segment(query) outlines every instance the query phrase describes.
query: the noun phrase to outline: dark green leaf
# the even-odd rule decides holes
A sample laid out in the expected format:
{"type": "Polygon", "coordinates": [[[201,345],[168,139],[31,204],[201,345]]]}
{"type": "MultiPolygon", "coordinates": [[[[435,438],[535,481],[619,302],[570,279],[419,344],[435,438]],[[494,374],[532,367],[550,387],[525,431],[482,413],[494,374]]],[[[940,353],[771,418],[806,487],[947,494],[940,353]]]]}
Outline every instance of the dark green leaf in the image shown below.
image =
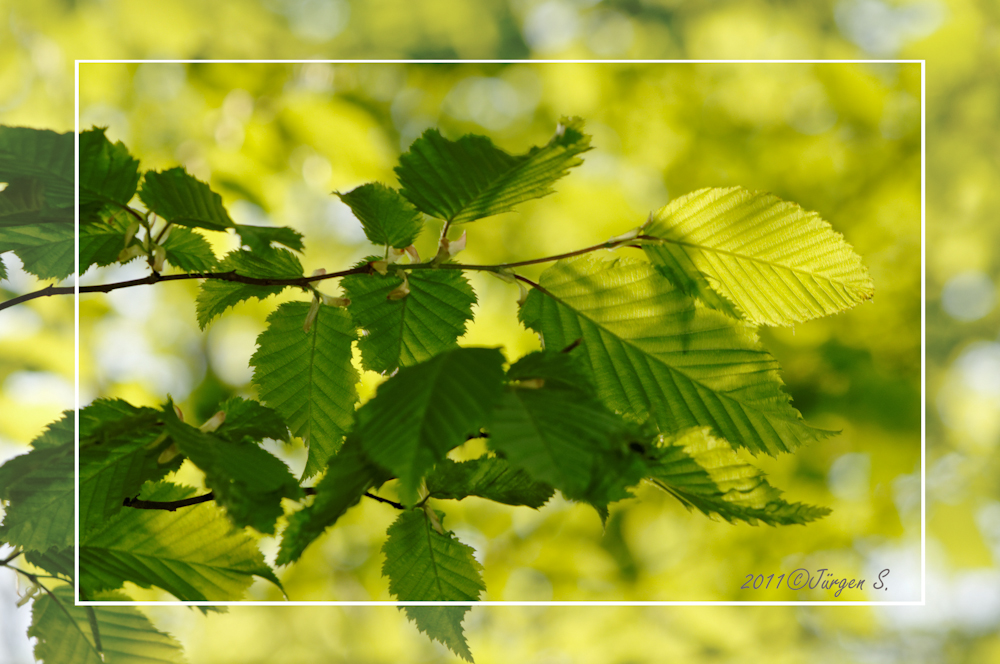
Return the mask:
{"type": "MultiPolygon", "coordinates": [[[[197,314],[199,326],[204,329],[209,322],[228,308],[252,297],[262,300],[285,289],[286,285],[259,285],[215,279],[207,279],[202,283],[196,302],[197,314]]],[[[237,275],[267,279],[295,279],[303,276],[303,269],[297,257],[288,250],[276,249],[260,255],[244,250],[239,250],[229,253],[217,268],[223,272],[235,271],[237,275]]]]}
{"type": "Polygon", "coordinates": [[[47,208],[72,208],[74,204],[74,173],[75,169],[74,138],[72,133],[57,133],[52,131],[21,127],[0,126],[0,182],[10,183],[21,178],[32,178],[42,185],[47,208]]]}
{"type": "Polygon", "coordinates": [[[257,338],[258,349],[249,362],[254,368],[253,383],[258,387],[261,400],[280,414],[294,435],[301,436],[310,449],[304,476],[309,477],[320,471],[340,446],[344,435],[352,424],[357,398],[356,386],[358,375],[351,362],[354,327],[349,315],[343,308],[322,305],[308,331],[303,329],[310,306],[307,302],[282,303],[268,318],[268,328],[257,338]]]}
{"type": "Polygon", "coordinates": [[[268,408],[253,400],[247,400],[240,397],[233,397],[221,405],[220,410],[225,413],[225,420],[214,433],[219,436],[235,442],[246,439],[256,443],[266,438],[283,441],[288,440],[288,429],[282,418],[275,410],[268,408]]]}
{"type": "Polygon", "coordinates": [[[130,222],[126,219],[117,215],[109,215],[106,220],[100,220],[88,223],[81,223],[79,238],[79,272],[82,276],[92,265],[105,266],[118,262],[118,256],[125,247],[125,238],[130,222]]]}
{"type": "Polygon", "coordinates": [[[507,460],[493,457],[483,457],[458,463],[446,458],[440,461],[426,480],[428,493],[435,498],[460,500],[469,496],[476,496],[508,505],[527,506],[537,509],[546,503],[553,494],[553,487],[533,480],[529,474],[512,466],[507,460]]]}
{"type": "Polygon", "coordinates": [[[136,408],[121,400],[100,400],[81,411],[80,466],[80,533],[86,533],[121,511],[124,500],[137,494],[145,482],[159,480],[179,467],[180,461],[159,463],[159,456],[169,445],[164,436],[159,411],[149,408],[136,408]]]}
{"type": "Polygon", "coordinates": [[[276,564],[283,565],[293,562],[299,558],[306,547],[337,521],[349,508],[358,503],[365,492],[389,479],[390,475],[371,462],[361,451],[356,439],[349,436],[339,452],[330,459],[323,478],[316,486],[316,494],[313,502],[288,517],[288,525],[283,534],[276,564]]]}
{"type": "Polygon", "coordinates": [[[171,223],[186,226],[218,231],[225,230],[235,225],[222,203],[221,197],[211,190],[209,186],[190,175],[183,168],[177,167],[160,172],[146,171],[139,195],[148,209],[171,223]]]}
{"type": "MultiPolygon", "coordinates": [[[[382,572],[389,580],[389,591],[401,601],[475,601],[485,588],[481,574],[482,568],[473,555],[473,549],[457,540],[453,533],[439,530],[443,515],[437,513],[433,517],[423,510],[404,511],[387,531],[388,537],[382,549],[385,556],[382,572]]],[[[429,636],[443,643],[454,652],[468,661],[473,661],[461,627],[461,622],[469,607],[457,606],[440,607],[405,607],[408,616],[429,636]]]]}
{"type": "Polygon", "coordinates": [[[360,186],[345,194],[335,193],[349,207],[360,222],[368,239],[374,244],[402,248],[410,246],[421,232],[423,222],[420,212],[395,190],[377,182],[373,182],[360,186]]]}
{"type": "Polygon", "coordinates": [[[64,224],[51,223],[22,226],[0,227],[0,252],[13,250],[21,260],[26,271],[42,279],[64,279],[73,273],[75,260],[75,231],[72,223],[64,224]]]}
{"type": "Polygon", "coordinates": [[[30,453],[10,458],[0,468],[0,500],[9,501],[5,509],[4,520],[0,530],[0,540],[16,546],[43,551],[53,547],[64,548],[73,545],[74,529],[74,455],[71,431],[69,444],[33,449],[30,453]]]}
{"type": "Polygon", "coordinates": [[[458,348],[441,353],[424,363],[400,369],[397,374],[379,386],[377,394],[358,411],[357,431],[363,448],[374,462],[390,470],[400,480],[400,495],[404,503],[413,504],[416,500],[418,487],[422,478],[451,449],[459,445],[485,424],[502,390],[504,358],[498,349],[458,348]]]}
{"type": "Polygon", "coordinates": [[[424,213],[455,223],[465,223],[511,210],[519,203],[553,193],[553,183],[568,173],[568,169],[583,163],[578,155],[590,149],[590,137],[582,132],[583,122],[579,118],[563,119],[554,136],[547,145],[533,148],[522,156],[512,156],[497,147],[486,137],[469,134],[454,142],[446,139],[435,129],[428,130],[412,144],[408,152],[400,157],[400,165],[395,169],[401,185],[401,193],[424,213]]]}
{"type": "Polygon", "coordinates": [[[57,575],[70,580],[74,578],[75,560],[74,562],[75,548],[69,548],[61,549],[53,548],[45,551],[26,551],[24,555],[26,561],[32,565],[41,569],[51,575],[57,575]]]}
{"type": "Polygon", "coordinates": [[[272,249],[272,242],[297,251],[303,251],[302,235],[293,229],[288,227],[260,226],[242,225],[237,224],[234,228],[240,237],[242,244],[247,246],[253,253],[264,253],[272,249]]]}
{"type": "Polygon", "coordinates": [[[465,277],[457,269],[411,270],[407,276],[409,294],[399,299],[388,299],[388,295],[402,285],[402,278],[393,273],[383,276],[376,273],[346,276],[341,283],[345,294],[350,300],[349,311],[357,326],[363,330],[358,346],[362,356],[362,366],[368,370],[385,373],[422,362],[442,351],[457,346],[457,339],[465,333],[466,322],[473,318],[472,307],[476,302],[476,296],[465,277]]]}
{"type": "Polygon", "coordinates": [[[212,490],[217,504],[223,507],[234,524],[239,527],[250,526],[265,534],[274,534],[276,520],[283,515],[282,498],[296,499],[302,496],[301,488],[284,463],[252,442],[236,442],[201,430],[183,422],[177,418],[172,404],[168,403],[161,414],[169,435],[181,453],[205,473],[205,484],[212,490]]]}
{"type": "Polygon", "coordinates": [[[539,389],[513,387],[507,391],[497,407],[490,425],[489,446],[505,454],[511,465],[525,470],[536,480],[549,484],[563,492],[568,498],[602,504],[630,496],[626,487],[636,484],[643,477],[641,472],[623,484],[610,481],[625,479],[605,475],[611,471],[610,464],[617,461],[617,451],[626,446],[630,431],[629,425],[584,391],[548,383],[539,389]]]}
{"type": "Polygon", "coordinates": [[[126,206],[135,194],[139,179],[139,161],[130,155],[126,147],[120,142],[113,143],[105,136],[106,128],[95,128],[79,133],[79,156],[80,204],[85,204],[94,202],[115,204],[119,206],[126,206]]]}
{"type": "Polygon", "coordinates": [[[28,225],[40,222],[41,213],[45,207],[45,202],[43,188],[41,183],[38,179],[24,177],[12,180],[0,194],[0,227],[7,226],[28,225]]]}

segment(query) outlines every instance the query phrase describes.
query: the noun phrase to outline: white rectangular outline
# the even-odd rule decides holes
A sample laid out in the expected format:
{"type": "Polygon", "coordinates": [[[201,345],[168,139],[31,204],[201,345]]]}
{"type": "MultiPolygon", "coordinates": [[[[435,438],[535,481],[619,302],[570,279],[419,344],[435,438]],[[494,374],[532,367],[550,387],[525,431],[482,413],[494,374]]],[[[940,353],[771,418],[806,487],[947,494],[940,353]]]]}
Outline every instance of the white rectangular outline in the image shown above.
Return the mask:
{"type": "Polygon", "coordinates": [[[926,276],[926,199],[926,60],[857,60],[847,59],[825,60],[645,60],[414,60],[394,59],[330,60],[232,59],[210,60],[180,59],[147,60],[142,59],[102,60],[77,59],[74,66],[75,126],[74,146],[75,256],[74,288],[75,368],[74,435],[75,441],[74,508],[74,602],[76,606],[395,606],[716,606],[926,606],[926,276]],[[311,63],[336,64],[920,64],[921,152],[921,246],[920,250],[921,328],[921,458],[920,465],[921,487],[921,592],[919,601],[654,601],[421,601],[258,601],[80,601],[79,596],[79,413],[79,159],[80,110],[79,69],[81,64],[306,64],[311,63]]]}

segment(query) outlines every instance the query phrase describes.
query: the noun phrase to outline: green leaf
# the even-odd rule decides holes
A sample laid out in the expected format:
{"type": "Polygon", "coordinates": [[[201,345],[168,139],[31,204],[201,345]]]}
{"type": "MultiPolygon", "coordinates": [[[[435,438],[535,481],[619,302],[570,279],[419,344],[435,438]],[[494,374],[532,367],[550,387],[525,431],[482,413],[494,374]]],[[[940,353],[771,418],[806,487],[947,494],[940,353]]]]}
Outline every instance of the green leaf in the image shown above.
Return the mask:
{"type": "MultiPolygon", "coordinates": [[[[217,507],[208,503],[181,508],[175,511],[134,509],[126,509],[80,540],[80,585],[88,595],[104,590],[120,588],[127,580],[144,587],[158,586],[183,601],[223,601],[240,599],[255,575],[280,585],[272,570],[266,565],[254,539],[246,531],[234,530],[231,523],[217,507]]],[[[169,502],[192,497],[194,489],[161,482],[146,486],[141,494],[144,500],[169,502]]]]}
{"type": "Polygon", "coordinates": [[[349,436],[339,452],[330,459],[324,476],[316,486],[316,494],[313,502],[288,517],[288,525],[283,534],[276,562],[280,566],[296,561],[302,554],[305,548],[336,522],[348,509],[359,502],[365,492],[387,481],[391,477],[388,473],[371,462],[361,451],[356,439],[349,436]]]}
{"type": "Polygon", "coordinates": [[[476,348],[458,348],[443,352],[424,363],[400,369],[397,374],[378,387],[377,395],[358,410],[356,430],[364,450],[373,461],[391,471],[399,480],[401,501],[413,505],[421,479],[450,450],[463,442],[485,424],[502,390],[504,358],[498,349],[476,348]]]}
{"type": "Polygon", "coordinates": [[[488,137],[469,134],[454,142],[446,139],[435,129],[428,130],[412,144],[408,152],[400,157],[400,165],[395,169],[401,186],[401,193],[424,213],[455,223],[464,223],[512,210],[517,204],[553,193],[553,183],[567,174],[569,169],[583,162],[578,155],[590,149],[590,137],[582,132],[583,122],[578,118],[564,119],[553,137],[546,146],[533,148],[525,155],[513,156],[496,147],[488,137]]]}
{"type": "Polygon", "coordinates": [[[105,136],[106,128],[94,128],[80,133],[79,140],[79,175],[80,201],[82,205],[95,202],[126,206],[135,194],[139,180],[139,161],[131,156],[122,142],[113,143],[105,136]]]}
{"type": "Polygon", "coordinates": [[[24,555],[26,561],[32,565],[41,569],[50,575],[59,576],[69,580],[74,578],[75,558],[75,548],[69,548],[61,549],[54,548],[43,551],[26,551],[24,555]]]}
{"type": "Polygon", "coordinates": [[[545,350],[527,354],[512,364],[507,373],[508,381],[543,381],[544,385],[580,390],[590,395],[596,395],[587,373],[576,356],[581,353],[576,347],[572,353],[553,350],[545,350]]]}
{"type": "Polygon", "coordinates": [[[387,374],[399,367],[407,367],[429,359],[440,352],[457,346],[457,339],[465,333],[467,321],[473,318],[472,307],[476,302],[476,296],[464,275],[457,269],[411,270],[406,277],[410,293],[400,299],[388,299],[388,295],[402,284],[402,278],[393,273],[383,276],[376,273],[352,275],[343,278],[341,284],[345,294],[350,300],[349,311],[357,326],[363,330],[358,343],[364,369],[387,374]]]}
{"type": "Polygon", "coordinates": [[[0,126],[0,181],[9,183],[22,178],[32,178],[42,185],[47,208],[72,208],[74,204],[74,173],[75,169],[74,138],[72,133],[57,133],[52,131],[21,127],[0,126]]]}
{"type": "Polygon", "coordinates": [[[210,189],[208,185],[190,175],[183,168],[177,167],[160,172],[150,171],[145,173],[139,196],[148,209],[169,222],[180,225],[219,231],[225,230],[235,225],[223,205],[221,197],[210,189]]]}
{"type": "MultiPolygon", "coordinates": [[[[60,586],[52,591],[54,597],[47,594],[35,600],[32,610],[32,622],[27,635],[38,639],[33,652],[37,661],[51,664],[180,664],[186,661],[180,644],[169,635],[156,629],[144,614],[135,608],[126,606],[92,607],[74,606],[73,590],[68,586],[60,586]],[[93,611],[102,648],[100,653],[95,646],[94,637],[88,614],[93,611]]],[[[128,601],[129,597],[119,594],[110,594],[100,599],[128,601]]]]}
{"type": "Polygon", "coordinates": [[[446,458],[440,461],[426,480],[428,493],[435,498],[462,500],[471,495],[509,505],[541,508],[551,497],[554,491],[551,486],[533,480],[529,474],[512,466],[507,460],[494,457],[483,457],[458,463],[446,458]]]}
{"type": "Polygon", "coordinates": [[[598,401],[582,390],[547,384],[540,389],[510,387],[495,410],[490,426],[489,446],[504,453],[511,464],[528,472],[534,479],[551,485],[563,492],[568,498],[602,504],[630,496],[626,487],[638,483],[642,476],[641,471],[625,485],[616,487],[603,482],[609,460],[614,460],[616,450],[626,444],[630,428],[622,419],[609,411],[598,401]]]}
{"type": "MultiPolygon", "coordinates": [[[[788,325],[845,310],[873,297],[874,290],[871,278],[858,257],[844,239],[816,214],[765,193],[752,192],[737,187],[726,189],[703,189],[681,197],[655,213],[645,233],[661,239],[660,243],[642,245],[648,257],[669,276],[702,274],[717,292],[738,306],[752,322],[769,325],[788,325]]],[[[699,285],[694,293],[690,283],[681,278],[674,282],[692,295],[704,295],[707,290],[699,285]]]]}
{"type": "Polygon", "coordinates": [[[333,192],[347,205],[360,222],[367,237],[374,244],[394,247],[401,249],[411,245],[420,233],[423,225],[421,213],[395,190],[377,182],[372,182],[356,188],[344,194],[333,192]]]}
{"type": "MultiPolygon", "coordinates": [[[[159,454],[170,445],[162,435],[160,411],[149,408],[136,408],[121,400],[99,400],[81,411],[80,461],[79,465],[80,487],[80,533],[89,532],[122,510],[124,499],[137,495],[145,482],[159,480],[180,466],[180,458],[171,463],[158,463],[159,454]]],[[[74,499],[71,495],[66,497],[71,504],[74,499]]],[[[71,436],[67,443],[73,445],[71,436]]]]}
{"type": "Polygon", "coordinates": [[[225,420],[214,433],[233,442],[239,442],[246,439],[257,444],[265,438],[284,441],[288,440],[288,429],[283,419],[275,410],[268,408],[253,400],[247,400],[240,397],[233,397],[221,405],[220,409],[225,415],[225,420]]]}
{"type": "Polygon", "coordinates": [[[272,249],[272,243],[280,244],[290,249],[302,252],[303,248],[301,233],[289,227],[260,226],[244,225],[236,224],[235,229],[241,239],[241,243],[247,246],[253,253],[264,253],[272,249]]]}
{"type": "Polygon", "coordinates": [[[317,473],[340,446],[344,435],[350,428],[353,420],[357,398],[356,386],[358,375],[352,364],[352,344],[355,337],[353,323],[343,308],[322,305],[308,331],[302,331],[310,305],[301,301],[281,304],[267,319],[268,327],[257,339],[258,349],[249,362],[254,368],[253,384],[257,386],[262,400],[285,420],[294,435],[302,437],[310,450],[304,476],[308,477],[317,473]]]}
{"type": "MultiPolygon", "coordinates": [[[[152,445],[157,436],[156,411],[136,408],[121,400],[98,400],[80,411],[80,519],[83,532],[119,512],[124,498],[134,496],[145,481],[158,479],[177,468],[178,464],[157,464],[157,458],[166,444],[152,445]]],[[[53,547],[63,548],[73,544],[74,494],[74,420],[72,411],[67,411],[61,419],[50,425],[32,444],[32,452],[10,460],[0,468],[0,499],[9,501],[0,537],[13,544],[40,551],[53,547]]]]}
{"type": "Polygon", "coordinates": [[[172,403],[167,403],[161,414],[166,430],[180,451],[205,473],[205,483],[213,492],[216,503],[225,509],[229,517],[237,527],[251,526],[264,534],[274,534],[276,520],[284,514],[281,504],[281,498],[299,499],[303,492],[286,465],[279,459],[251,442],[243,441],[234,442],[226,438],[207,433],[177,419],[172,403]]]}
{"type": "Polygon", "coordinates": [[[207,272],[214,271],[218,266],[218,261],[209,243],[204,236],[193,230],[182,227],[175,227],[170,230],[170,234],[162,245],[166,253],[166,259],[168,263],[185,272],[207,272]]]}
{"type": "Polygon", "coordinates": [[[830,509],[798,503],[789,503],[781,498],[781,492],[768,484],[763,473],[752,466],[741,461],[728,443],[712,436],[707,428],[693,429],[675,437],[663,440],[652,452],[653,461],[649,464],[649,478],[657,485],[675,497],[690,509],[695,508],[709,516],[717,515],[729,522],[743,521],[755,526],[759,521],[771,525],[804,524],[829,514],[830,509]]]}
{"type": "MultiPolygon", "coordinates": [[[[386,559],[381,572],[389,579],[389,591],[401,601],[476,601],[485,587],[481,577],[482,568],[473,555],[473,549],[457,540],[452,532],[440,533],[425,510],[403,511],[387,531],[387,539],[382,549],[386,559]]],[[[470,607],[462,606],[445,606],[441,607],[405,607],[406,612],[420,630],[442,643],[458,655],[471,662],[472,658],[461,627],[461,621],[470,607]]],[[[435,514],[439,524],[443,516],[439,513],[435,514]]]]}
{"type": "Polygon", "coordinates": [[[73,273],[75,260],[75,232],[73,223],[63,224],[52,223],[21,226],[0,227],[0,252],[13,250],[21,260],[26,271],[42,279],[56,279],[61,280],[73,273]]]}
{"type": "Polygon", "coordinates": [[[0,192],[0,227],[7,226],[27,225],[38,223],[40,215],[45,206],[45,202],[42,184],[39,180],[32,178],[18,178],[11,181],[5,189],[0,192]]]}
{"type": "MultiPolygon", "coordinates": [[[[199,325],[203,330],[209,322],[229,308],[252,297],[262,300],[283,291],[287,286],[283,285],[260,285],[216,279],[207,279],[202,283],[196,302],[197,315],[199,325]]],[[[291,279],[303,277],[303,269],[297,257],[288,250],[274,249],[261,256],[245,250],[238,250],[227,254],[217,269],[224,272],[234,271],[241,276],[265,279],[291,279]]]]}
{"type": "Polygon", "coordinates": [[[11,458],[0,467],[0,500],[8,501],[0,531],[0,540],[15,546],[42,551],[53,547],[64,548],[72,545],[74,536],[74,455],[71,431],[69,444],[34,449],[29,453],[11,458]]]}
{"type": "Polygon", "coordinates": [[[130,224],[128,220],[117,215],[109,215],[106,220],[100,220],[80,224],[79,243],[79,275],[85,273],[92,265],[105,266],[118,262],[118,256],[125,247],[125,240],[127,231],[130,224]]]}
{"type": "Polygon", "coordinates": [[[672,433],[695,426],[709,426],[732,444],[773,455],[833,435],[806,425],[783,391],[776,360],[760,346],[753,328],[711,309],[702,308],[670,284],[648,264],[624,259],[610,262],[585,256],[558,262],[540,276],[541,289],[532,290],[519,314],[525,325],[541,333],[546,344],[558,348],[582,338],[580,350],[592,380],[602,400],[614,410],[641,421],[651,417],[662,432],[672,433]]]}

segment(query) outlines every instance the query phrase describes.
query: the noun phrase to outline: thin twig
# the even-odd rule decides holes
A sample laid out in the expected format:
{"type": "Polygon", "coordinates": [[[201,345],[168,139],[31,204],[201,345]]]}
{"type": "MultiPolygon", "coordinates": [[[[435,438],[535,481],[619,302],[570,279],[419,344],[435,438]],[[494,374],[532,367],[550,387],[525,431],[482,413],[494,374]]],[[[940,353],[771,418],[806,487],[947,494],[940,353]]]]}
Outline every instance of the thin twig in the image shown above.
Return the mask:
{"type": "MultiPolygon", "coordinates": [[[[353,268],[331,273],[306,277],[284,278],[257,278],[238,274],[235,270],[224,272],[195,272],[163,276],[155,272],[145,277],[121,282],[79,287],[79,293],[105,293],[124,288],[174,281],[198,279],[213,279],[262,286],[296,286],[307,290],[313,282],[357,274],[369,274],[373,272],[372,264],[368,263],[353,268]]],[[[523,261],[490,265],[482,265],[455,263],[437,263],[433,260],[423,263],[391,265],[392,270],[444,269],[498,272],[511,268],[557,261],[603,249],[611,249],[626,246],[641,249],[641,245],[610,241],[566,253],[523,261]]],[[[37,291],[21,295],[1,303],[0,310],[28,301],[43,297],[74,294],[76,290],[71,286],[58,287],[51,285],[37,291]]],[[[518,275],[514,277],[546,292],[533,282],[518,275]]],[[[640,235],[633,240],[661,240],[652,236],[640,235]]]]}
{"type": "Polygon", "coordinates": [[[406,510],[405,506],[400,503],[384,498],[366,491],[363,495],[379,502],[387,504],[392,506],[399,510],[406,510]]]}
{"type": "MultiPolygon", "coordinates": [[[[136,498],[125,498],[122,506],[138,509],[174,511],[180,508],[191,506],[215,500],[214,491],[203,495],[175,501],[149,501],[136,498]]],[[[364,495],[377,501],[388,504],[401,510],[406,509],[403,505],[397,502],[389,500],[365,491],[364,495]]],[[[313,487],[303,487],[302,489],[305,495],[315,495],[317,490],[313,487]]]]}
{"type": "MultiPolygon", "coordinates": [[[[306,289],[313,282],[356,274],[370,273],[372,269],[368,263],[357,267],[329,274],[292,278],[260,278],[241,275],[234,271],[220,272],[189,273],[169,275],[154,273],[142,278],[112,283],[79,287],[80,294],[100,292],[105,293],[124,288],[146,285],[151,285],[162,282],[198,279],[211,279],[263,286],[296,286],[306,289]]],[[[42,297],[57,295],[71,295],[76,292],[73,286],[58,287],[51,285],[38,291],[22,295],[0,303],[0,311],[20,303],[42,297]]]]}

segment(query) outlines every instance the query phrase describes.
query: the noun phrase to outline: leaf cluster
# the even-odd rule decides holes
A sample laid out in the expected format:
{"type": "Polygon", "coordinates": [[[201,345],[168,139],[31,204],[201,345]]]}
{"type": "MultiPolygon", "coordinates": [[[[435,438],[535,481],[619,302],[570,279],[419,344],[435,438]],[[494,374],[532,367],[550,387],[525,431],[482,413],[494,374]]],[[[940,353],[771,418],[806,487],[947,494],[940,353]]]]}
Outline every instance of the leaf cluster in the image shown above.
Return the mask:
{"type": "MultiPolygon", "coordinates": [[[[125,147],[95,128],[80,134],[80,270],[143,258],[154,276],[201,279],[196,315],[201,328],[238,303],[299,287],[306,298],[275,307],[250,359],[257,399],[230,399],[206,423],[190,424],[168,397],[160,408],[139,408],[119,400],[97,400],[79,412],[80,590],[89,598],[114,598],[126,582],[162,589],[185,601],[239,599],[256,575],[281,586],[250,531],[281,536],[276,564],[289,565],[367,495],[399,510],[382,549],[389,592],[402,601],[475,602],[486,589],[474,551],[446,527],[446,501],[471,498],[539,510],[555,493],[590,506],[606,521],[612,503],[631,498],[637,484],[648,482],[709,517],[752,524],[804,524],[829,512],[824,508],[788,502],[736,450],[778,455],[833,434],[807,425],[784,392],[777,362],[756,336],[757,325],[786,325],[844,310],[873,296],[871,280],[852,248],[815,214],[766,194],[736,188],[702,190],[677,199],[632,230],[586,251],[509,265],[473,266],[454,261],[466,240],[449,238],[449,229],[513,210],[522,202],[548,195],[591,146],[581,119],[564,119],[549,142],[516,156],[499,149],[488,137],[469,135],[453,141],[430,129],[398,160],[398,190],[376,181],[337,195],[351,209],[378,253],[353,268],[306,278],[296,252],[303,251],[302,235],[289,228],[235,225],[218,194],[180,168],[143,172],[125,147]],[[459,345],[478,300],[463,271],[487,270],[523,289],[518,320],[541,339],[541,350],[511,359],[500,349],[459,345]],[[309,448],[305,471],[299,479],[260,443],[296,438],[309,448]],[[430,217],[444,222],[436,256],[422,262],[412,247],[430,217]],[[355,348],[362,368],[385,376],[374,397],[360,405],[355,348]],[[171,480],[184,459],[202,472],[207,495],[171,480]],[[235,232],[242,245],[219,260],[204,233],[235,232]],[[458,463],[452,453],[472,439],[484,439],[487,453],[458,463]],[[536,283],[514,272],[516,266],[553,261],[536,283]],[[339,278],[344,297],[332,297],[318,290],[325,279],[339,278]],[[636,256],[597,257],[597,249],[637,248],[636,256]]],[[[73,272],[72,237],[72,136],[0,127],[0,247],[15,252],[34,275],[59,279],[73,272]]],[[[0,466],[0,499],[7,503],[0,538],[54,577],[70,582],[73,539],[74,413],[68,412],[33,441],[31,451],[0,466]]],[[[174,662],[175,646],[133,613],[108,609],[83,614],[59,588],[35,604],[39,656],[60,660],[54,630],[68,630],[83,651],[107,654],[128,638],[174,662]]],[[[469,606],[406,606],[417,627],[471,661],[461,624],[469,606]]]]}

